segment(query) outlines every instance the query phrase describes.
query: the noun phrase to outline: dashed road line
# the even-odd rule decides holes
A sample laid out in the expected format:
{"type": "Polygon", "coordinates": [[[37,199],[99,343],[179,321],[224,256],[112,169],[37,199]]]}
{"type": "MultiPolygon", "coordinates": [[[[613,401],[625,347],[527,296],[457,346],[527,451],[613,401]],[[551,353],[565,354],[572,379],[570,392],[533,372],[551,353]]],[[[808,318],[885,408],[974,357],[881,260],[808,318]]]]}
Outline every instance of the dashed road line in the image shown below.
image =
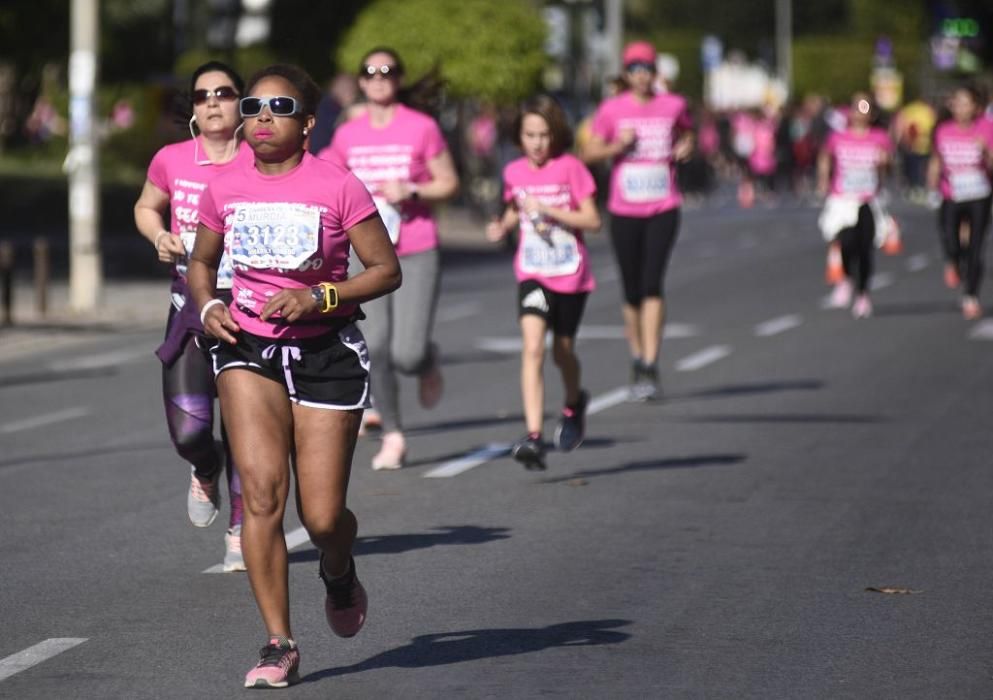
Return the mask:
{"type": "Polygon", "coordinates": [[[872,277],[870,284],[870,290],[877,290],[885,288],[892,285],[895,281],[895,276],[888,272],[880,272],[872,277]]]}
{"type": "Polygon", "coordinates": [[[0,682],[15,674],[28,669],[81,644],[88,638],[51,638],[0,660],[0,682]]]}
{"type": "Polygon", "coordinates": [[[683,358],[676,362],[675,370],[683,372],[695,371],[720,360],[730,355],[732,350],[729,346],[721,345],[714,345],[706,348],[683,358]]]}
{"type": "Polygon", "coordinates": [[[493,459],[510,453],[512,445],[505,443],[493,443],[474,451],[460,458],[448,461],[424,474],[423,478],[443,478],[455,476],[485,463],[493,459]]]}
{"type": "Polygon", "coordinates": [[[470,301],[446,306],[439,309],[436,316],[436,322],[441,323],[452,322],[477,315],[481,311],[482,305],[478,302],[470,301]]]}
{"type": "Polygon", "coordinates": [[[977,340],[988,341],[993,340],[993,319],[988,319],[976,323],[970,330],[967,337],[972,340],[977,340]]]}
{"type": "Polygon", "coordinates": [[[790,314],[774,318],[755,325],[754,334],[759,337],[770,337],[787,331],[802,325],[802,317],[795,314],[790,314]]]}
{"type": "MultiPolygon", "coordinates": [[[[516,354],[521,351],[522,341],[519,335],[513,336],[481,337],[476,340],[475,347],[480,350],[502,354],[516,354]]],[[[577,340],[624,340],[624,327],[620,325],[589,325],[580,327],[577,336],[577,340]]],[[[667,323],[663,332],[663,338],[667,340],[692,338],[701,334],[699,329],[696,325],[681,323],[667,323]]],[[[546,346],[551,344],[551,332],[546,337],[546,346]]]]}
{"type": "Polygon", "coordinates": [[[911,255],[906,261],[906,269],[911,272],[917,272],[921,271],[929,266],[930,262],[929,255],[922,253],[911,255]]]}
{"type": "Polygon", "coordinates": [[[91,411],[89,407],[75,407],[34,417],[11,422],[0,425],[0,434],[7,434],[41,427],[89,415],[91,411]]]}

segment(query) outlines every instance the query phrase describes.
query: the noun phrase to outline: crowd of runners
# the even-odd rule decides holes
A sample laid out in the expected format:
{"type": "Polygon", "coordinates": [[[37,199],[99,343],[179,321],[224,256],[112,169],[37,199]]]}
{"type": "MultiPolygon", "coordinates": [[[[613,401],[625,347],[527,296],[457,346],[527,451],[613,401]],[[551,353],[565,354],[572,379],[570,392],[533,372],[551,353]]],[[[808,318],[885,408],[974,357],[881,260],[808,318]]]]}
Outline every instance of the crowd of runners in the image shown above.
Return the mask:
{"type": "MultiPolygon", "coordinates": [[[[244,678],[246,687],[283,687],[297,680],[300,655],[290,624],[287,554],[282,525],[293,475],[299,518],[319,551],[328,625],[340,637],[354,636],[364,624],[368,602],[351,554],[358,524],[346,501],[354,448],[360,435],[376,431],[381,442],[370,467],[385,470],[403,468],[408,453],[399,401],[400,375],[416,376],[420,405],[429,410],[442,399],[444,383],[432,332],[442,270],[434,205],[457,196],[460,177],[438,121],[423,109],[440,83],[432,76],[409,82],[400,56],[389,47],[369,47],[354,78],[361,98],[327,122],[321,90],[302,69],[272,65],[246,80],[220,61],[203,64],[189,78],[190,139],[163,148],[153,157],[135,212],[135,224],[173,274],[165,337],[159,351],[166,422],[179,459],[191,466],[186,510],[193,526],[209,527],[219,513],[224,474],[231,514],[225,534],[224,571],[246,570],[267,635],[260,659],[244,678]],[[214,430],[214,399],[219,398],[221,425],[214,430]]],[[[536,95],[514,113],[510,135],[520,155],[502,167],[501,211],[484,229],[489,241],[514,241],[521,352],[520,383],[525,425],[511,455],[527,469],[544,469],[546,449],[574,450],[583,442],[588,398],[575,342],[588,296],[597,289],[585,240],[606,225],[621,283],[620,311],[629,352],[631,401],[661,400],[659,366],[666,313],[665,275],[680,229],[681,178],[701,154],[726,177],[738,177],[740,206],[751,206],[777,188],[783,115],[770,112],[696,115],[685,98],[658,85],[655,47],[636,41],[624,49],[618,90],[599,105],[577,139],[561,106],[550,96],[536,95]],[[546,433],[543,370],[548,336],[564,399],[554,427],[546,433]],[[609,170],[603,193],[591,168],[609,170]]],[[[894,163],[902,164],[912,197],[934,202],[948,286],[960,290],[964,318],[979,318],[984,241],[990,218],[993,129],[980,94],[965,86],[951,92],[945,120],[913,103],[884,126],[869,94],[856,93],[845,107],[803,102],[793,117],[794,185],[808,176],[824,204],[816,225],[839,265],[830,302],[864,319],[872,314],[870,288],[876,248],[895,244],[898,229],[880,193],[894,163]]]]}

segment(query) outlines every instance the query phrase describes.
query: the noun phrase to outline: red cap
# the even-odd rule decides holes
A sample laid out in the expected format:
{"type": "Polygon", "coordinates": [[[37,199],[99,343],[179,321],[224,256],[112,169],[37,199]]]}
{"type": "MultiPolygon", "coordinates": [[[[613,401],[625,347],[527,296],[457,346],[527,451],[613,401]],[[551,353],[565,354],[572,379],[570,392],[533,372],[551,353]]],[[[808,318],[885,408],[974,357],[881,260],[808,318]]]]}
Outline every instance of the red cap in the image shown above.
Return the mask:
{"type": "Polygon", "coordinates": [[[622,57],[622,62],[624,66],[634,63],[646,63],[654,65],[656,58],[656,51],[653,45],[644,41],[637,41],[628,44],[624,49],[622,57]]]}

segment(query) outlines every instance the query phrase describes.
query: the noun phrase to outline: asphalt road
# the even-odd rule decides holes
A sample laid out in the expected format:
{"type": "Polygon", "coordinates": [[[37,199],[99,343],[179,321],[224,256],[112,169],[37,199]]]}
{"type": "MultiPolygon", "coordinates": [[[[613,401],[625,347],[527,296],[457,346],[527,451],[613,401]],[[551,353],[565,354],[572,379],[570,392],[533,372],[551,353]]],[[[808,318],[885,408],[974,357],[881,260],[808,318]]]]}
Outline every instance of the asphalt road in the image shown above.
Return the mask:
{"type": "MultiPolygon", "coordinates": [[[[903,256],[880,257],[875,317],[863,322],[824,307],[823,250],[810,207],[788,204],[742,212],[724,205],[685,213],[668,283],[670,321],[662,365],[666,401],[648,405],[621,401],[629,365],[619,323],[617,279],[605,238],[592,243],[600,288],[590,299],[579,344],[586,385],[595,398],[585,445],[573,454],[551,454],[547,473],[525,472],[505,454],[505,447],[522,433],[512,272],[506,254],[463,255],[447,267],[437,327],[448,391],[432,413],[417,408],[414,381],[404,384],[410,447],[409,468],[389,474],[368,469],[376,440],[363,439],[356,454],[350,500],[361,521],[356,563],[371,599],[368,624],[357,638],[341,641],[325,627],[315,549],[299,539],[295,513],[288,515],[292,608],[304,682],[282,693],[286,698],[984,698],[993,696],[989,586],[993,530],[990,526],[993,322],[965,323],[952,293],[943,287],[932,213],[899,207],[907,248],[903,256]]],[[[161,330],[154,322],[66,335],[37,330],[39,340],[0,356],[0,698],[242,698],[241,682],[265,637],[244,575],[204,573],[223,558],[223,517],[206,531],[190,527],[184,511],[188,472],[172,451],[163,422],[157,363],[151,354],[161,330]]],[[[562,391],[548,364],[549,435],[562,391]]]]}

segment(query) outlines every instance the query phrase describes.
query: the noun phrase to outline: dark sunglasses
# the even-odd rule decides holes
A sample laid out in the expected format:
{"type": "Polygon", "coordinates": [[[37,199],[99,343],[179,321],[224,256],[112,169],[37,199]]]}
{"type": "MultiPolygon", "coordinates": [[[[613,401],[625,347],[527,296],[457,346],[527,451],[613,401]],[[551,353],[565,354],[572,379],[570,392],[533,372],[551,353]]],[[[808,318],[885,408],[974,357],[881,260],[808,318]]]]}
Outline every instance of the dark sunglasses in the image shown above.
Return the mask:
{"type": "Polygon", "coordinates": [[[645,62],[633,62],[625,65],[625,71],[630,72],[645,71],[653,73],[655,72],[655,66],[653,63],[645,62]]]}
{"type": "Polygon", "coordinates": [[[208,89],[197,89],[193,91],[192,96],[193,104],[198,105],[205,103],[213,96],[219,101],[232,101],[238,97],[238,93],[232,86],[221,86],[212,90],[208,89]]]}
{"type": "Polygon", "coordinates": [[[261,112],[263,106],[268,106],[270,113],[274,116],[289,116],[299,113],[298,104],[296,98],[285,96],[275,96],[271,97],[246,97],[241,99],[239,107],[241,117],[251,117],[258,116],[261,112]]]}
{"type": "Polygon", "coordinates": [[[385,78],[390,78],[398,76],[400,72],[397,66],[385,65],[377,66],[369,64],[365,64],[360,74],[367,77],[374,77],[378,74],[385,78]]]}

